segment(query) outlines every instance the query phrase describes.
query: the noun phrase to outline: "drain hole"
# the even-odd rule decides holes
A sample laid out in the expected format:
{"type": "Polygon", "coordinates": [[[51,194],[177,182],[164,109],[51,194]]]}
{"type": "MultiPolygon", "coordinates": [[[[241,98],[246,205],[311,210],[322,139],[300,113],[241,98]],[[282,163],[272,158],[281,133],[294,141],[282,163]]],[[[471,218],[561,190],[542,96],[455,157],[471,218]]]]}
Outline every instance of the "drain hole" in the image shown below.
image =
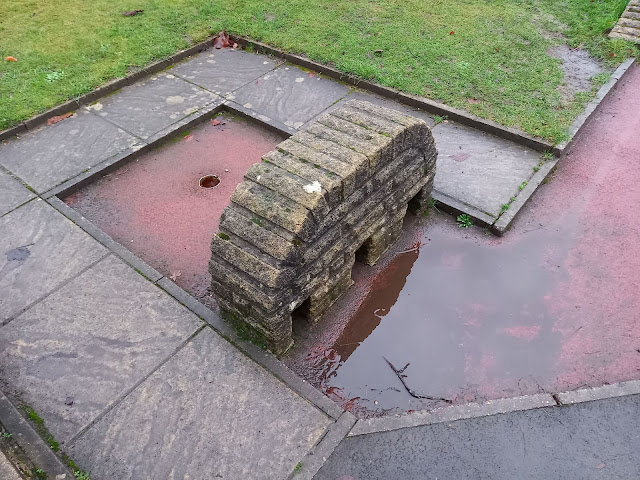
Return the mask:
{"type": "Polygon", "coordinates": [[[199,183],[200,187],[204,188],[208,188],[208,189],[216,187],[220,182],[220,178],[218,176],[214,175],[207,175],[200,178],[199,183]]]}

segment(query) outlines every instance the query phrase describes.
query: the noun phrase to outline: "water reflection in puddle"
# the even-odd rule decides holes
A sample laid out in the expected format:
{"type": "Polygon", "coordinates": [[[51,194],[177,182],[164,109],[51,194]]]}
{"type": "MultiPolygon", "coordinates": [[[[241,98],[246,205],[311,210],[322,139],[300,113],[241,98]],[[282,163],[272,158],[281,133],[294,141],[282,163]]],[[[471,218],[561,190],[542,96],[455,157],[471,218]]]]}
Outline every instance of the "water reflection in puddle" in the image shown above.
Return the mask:
{"type": "Polygon", "coordinates": [[[553,361],[561,345],[560,334],[553,329],[553,320],[547,308],[548,294],[566,274],[559,259],[565,257],[567,241],[560,232],[534,231],[515,244],[508,244],[477,228],[468,231],[459,229],[450,217],[440,215],[425,221],[407,215],[403,237],[385,257],[386,262],[372,268],[356,264],[353,274],[356,286],[335,304],[317,328],[298,327],[299,345],[286,361],[331,397],[353,411],[364,413],[431,408],[443,402],[413,398],[384,358],[402,372],[405,383],[415,394],[449,399],[455,403],[542,391],[553,367],[553,361]]]}

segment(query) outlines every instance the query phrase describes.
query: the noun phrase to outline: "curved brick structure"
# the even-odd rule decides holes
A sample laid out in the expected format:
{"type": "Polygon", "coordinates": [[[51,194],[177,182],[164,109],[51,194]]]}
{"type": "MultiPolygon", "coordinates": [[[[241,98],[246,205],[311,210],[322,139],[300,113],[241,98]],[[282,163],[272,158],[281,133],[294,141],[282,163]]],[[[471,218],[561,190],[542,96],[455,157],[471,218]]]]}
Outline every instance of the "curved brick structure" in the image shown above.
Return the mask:
{"type": "Polygon", "coordinates": [[[351,270],[356,258],[372,266],[401,233],[403,219],[409,202],[417,208],[425,208],[432,188],[437,153],[431,133],[424,121],[363,101],[348,101],[343,107],[321,117],[305,131],[298,132],[264,157],[262,163],[252,165],[232,196],[232,201],[220,218],[220,232],[213,237],[210,267],[213,292],[222,311],[239,321],[245,321],[266,337],[269,347],[276,353],[282,353],[291,345],[292,312],[315,321],[352,284],[351,270]]]}

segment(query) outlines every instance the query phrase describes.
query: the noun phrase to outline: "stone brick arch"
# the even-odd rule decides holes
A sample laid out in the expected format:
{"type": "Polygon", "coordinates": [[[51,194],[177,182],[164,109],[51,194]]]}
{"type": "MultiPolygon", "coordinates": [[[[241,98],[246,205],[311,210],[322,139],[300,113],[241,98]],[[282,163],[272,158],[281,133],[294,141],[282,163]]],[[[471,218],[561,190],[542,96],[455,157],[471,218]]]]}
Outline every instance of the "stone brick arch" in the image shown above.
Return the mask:
{"type": "Polygon", "coordinates": [[[295,134],[264,156],[261,163],[252,165],[232,195],[231,202],[221,216],[219,232],[212,239],[212,255],[209,268],[212,278],[212,291],[222,311],[249,325],[265,337],[271,350],[279,355],[292,344],[292,312],[304,302],[306,313],[310,320],[317,320],[326,310],[352,283],[351,272],[357,251],[360,261],[373,265],[400,235],[404,216],[410,202],[418,208],[425,208],[431,193],[437,153],[431,132],[424,121],[364,101],[348,101],[340,108],[322,116],[306,130],[295,134]]]}

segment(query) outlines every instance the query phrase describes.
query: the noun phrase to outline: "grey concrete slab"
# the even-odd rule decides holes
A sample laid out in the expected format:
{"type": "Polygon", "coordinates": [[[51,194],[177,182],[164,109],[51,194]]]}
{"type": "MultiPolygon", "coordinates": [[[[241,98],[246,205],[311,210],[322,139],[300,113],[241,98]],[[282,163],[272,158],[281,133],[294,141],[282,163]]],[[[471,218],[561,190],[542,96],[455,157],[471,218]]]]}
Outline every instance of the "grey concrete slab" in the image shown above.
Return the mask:
{"type": "Polygon", "coordinates": [[[2,451],[0,451],[0,479],[5,480],[22,480],[22,478],[13,466],[6,457],[2,451]]]}
{"type": "Polygon", "coordinates": [[[322,114],[330,112],[342,106],[346,101],[353,100],[358,100],[365,101],[391,109],[395,110],[407,115],[422,119],[426,122],[429,127],[433,127],[435,124],[433,116],[422,110],[405,105],[372,93],[367,92],[363,90],[354,89],[346,96],[334,104],[306,123],[302,128],[306,127],[322,114]]]}
{"type": "Polygon", "coordinates": [[[640,396],[636,395],[557,408],[553,407],[393,431],[378,434],[362,435],[345,439],[316,476],[315,480],[335,480],[339,478],[353,480],[418,480],[425,479],[522,480],[561,479],[565,480],[632,479],[640,478],[640,463],[637,458],[640,447],[640,396]]]}
{"type": "Polygon", "coordinates": [[[327,416],[304,400],[210,329],[206,328],[161,368],[144,382],[107,415],[85,432],[70,448],[71,455],[82,468],[91,472],[93,478],[138,479],[142,478],[245,479],[284,479],[322,436],[331,422],[327,416]]]}
{"type": "Polygon", "coordinates": [[[0,170],[0,216],[1,216],[22,204],[35,197],[36,195],[23,186],[20,182],[15,179],[10,175],[0,170]]]}
{"type": "Polygon", "coordinates": [[[0,218],[0,324],[12,318],[33,303],[107,254],[105,248],[42,200],[36,199],[0,218]]]}
{"type": "Polygon", "coordinates": [[[203,324],[198,318],[120,260],[110,255],[8,324],[0,329],[0,380],[7,388],[6,393],[20,392],[20,399],[30,405],[45,419],[46,425],[59,442],[65,443],[99,416],[107,408],[127,393],[177,350],[203,324]]]}
{"type": "Polygon", "coordinates": [[[225,95],[254,80],[281,64],[281,60],[250,52],[234,49],[210,49],[185,62],[179,64],[171,69],[171,73],[220,95],[225,95]]]}
{"type": "Polygon", "coordinates": [[[139,140],[111,124],[81,109],[74,116],[51,126],[46,126],[0,145],[0,164],[19,177],[37,191],[41,193],[121,152],[135,150],[139,145],[139,140]]]}
{"type": "Polygon", "coordinates": [[[155,133],[164,129],[190,115],[214,101],[221,101],[220,97],[210,92],[188,82],[170,73],[162,73],[148,78],[134,85],[124,88],[120,91],[86,108],[107,119],[127,131],[143,139],[147,139],[155,133]]]}
{"type": "Polygon", "coordinates": [[[512,142],[448,120],[432,128],[439,154],[434,189],[497,218],[501,211],[502,205],[508,203],[512,196],[516,196],[522,183],[529,180],[534,173],[533,169],[541,159],[540,153],[512,142]]]}
{"type": "Polygon", "coordinates": [[[344,85],[315,74],[290,65],[283,65],[268,73],[256,80],[240,88],[227,98],[268,118],[277,120],[290,127],[298,129],[314,117],[350,92],[350,88],[344,85]]]}

